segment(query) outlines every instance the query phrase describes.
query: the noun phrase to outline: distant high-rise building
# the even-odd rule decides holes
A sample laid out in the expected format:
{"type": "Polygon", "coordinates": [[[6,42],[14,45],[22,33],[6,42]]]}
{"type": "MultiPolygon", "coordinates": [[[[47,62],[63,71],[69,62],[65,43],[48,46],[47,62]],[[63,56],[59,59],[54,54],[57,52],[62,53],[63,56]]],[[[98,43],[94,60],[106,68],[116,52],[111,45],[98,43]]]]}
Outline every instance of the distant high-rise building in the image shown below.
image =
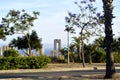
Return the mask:
{"type": "Polygon", "coordinates": [[[61,48],[61,39],[54,39],[54,46],[53,57],[58,57],[58,56],[60,52],[59,52],[61,48]]]}

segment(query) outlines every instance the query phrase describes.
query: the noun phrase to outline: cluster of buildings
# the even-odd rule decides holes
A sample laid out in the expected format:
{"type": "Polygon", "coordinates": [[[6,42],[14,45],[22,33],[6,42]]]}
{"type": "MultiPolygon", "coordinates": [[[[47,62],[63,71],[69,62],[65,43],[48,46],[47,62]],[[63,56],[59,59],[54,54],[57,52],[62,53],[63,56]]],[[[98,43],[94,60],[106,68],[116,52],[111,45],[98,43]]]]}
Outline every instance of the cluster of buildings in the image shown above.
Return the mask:
{"type": "Polygon", "coordinates": [[[4,52],[5,51],[13,48],[10,47],[8,46],[4,46],[0,48],[0,57],[2,57],[4,52]]]}
{"type": "MultiPolygon", "coordinates": [[[[44,49],[42,48],[41,50],[35,51],[37,50],[32,51],[30,55],[33,56],[39,56],[44,55],[44,49]]],[[[0,57],[2,57],[4,52],[4,51],[8,50],[13,49],[13,47],[7,46],[2,46],[4,47],[0,47],[0,57]]],[[[19,57],[20,56],[26,56],[26,54],[24,54],[29,52],[27,50],[26,52],[23,50],[18,50],[19,57]]]]}
{"type": "MultiPolygon", "coordinates": [[[[59,57],[61,53],[60,54],[61,44],[61,39],[54,39],[54,48],[51,52],[49,56],[52,57],[59,57]]],[[[38,56],[45,55],[44,48],[41,49],[36,51],[37,50],[32,50],[30,56],[38,56]]],[[[3,46],[1,47],[0,48],[0,57],[2,57],[4,52],[5,51],[13,48],[14,47],[7,46],[3,46]]],[[[18,50],[19,56],[26,56],[27,53],[29,53],[29,50],[18,50]]],[[[17,49],[16,48],[16,50],[17,50],[17,49]]]]}

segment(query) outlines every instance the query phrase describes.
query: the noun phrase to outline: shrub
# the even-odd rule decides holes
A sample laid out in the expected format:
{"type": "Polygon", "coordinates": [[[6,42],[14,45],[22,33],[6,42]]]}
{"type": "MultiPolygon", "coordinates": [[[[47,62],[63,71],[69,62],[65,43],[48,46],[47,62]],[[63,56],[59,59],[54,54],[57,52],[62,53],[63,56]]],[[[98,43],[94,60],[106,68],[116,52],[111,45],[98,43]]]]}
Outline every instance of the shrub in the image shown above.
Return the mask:
{"type": "Polygon", "coordinates": [[[0,58],[0,69],[10,69],[10,65],[11,57],[2,57],[4,58],[0,58]]]}
{"type": "Polygon", "coordinates": [[[5,56],[3,57],[18,57],[19,56],[18,52],[14,49],[12,49],[4,51],[3,55],[5,56]]]}
{"type": "Polygon", "coordinates": [[[106,54],[104,50],[96,50],[92,55],[93,62],[105,62],[106,60],[106,54]]]}
{"type": "Polygon", "coordinates": [[[35,57],[31,56],[33,57],[6,57],[0,58],[0,69],[34,69],[43,68],[47,67],[47,65],[50,61],[50,59],[46,56],[37,56],[35,57]]]}
{"type": "Polygon", "coordinates": [[[58,58],[56,57],[50,57],[52,63],[65,63],[66,62],[65,59],[62,59],[64,58],[59,56],[58,58]]]}
{"type": "Polygon", "coordinates": [[[116,52],[113,52],[114,58],[114,62],[116,63],[120,63],[120,53],[116,52]]]}

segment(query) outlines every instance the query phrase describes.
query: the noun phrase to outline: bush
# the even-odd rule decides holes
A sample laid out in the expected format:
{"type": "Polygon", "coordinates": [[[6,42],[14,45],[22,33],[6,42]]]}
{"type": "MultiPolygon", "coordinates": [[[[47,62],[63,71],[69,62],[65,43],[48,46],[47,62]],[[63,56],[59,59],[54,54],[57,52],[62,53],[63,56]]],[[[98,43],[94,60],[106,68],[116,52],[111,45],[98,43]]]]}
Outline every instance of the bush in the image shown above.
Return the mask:
{"type": "Polygon", "coordinates": [[[18,51],[15,50],[15,49],[12,49],[4,51],[3,55],[5,56],[3,57],[18,57],[19,56],[18,51]]]}
{"type": "Polygon", "coordinates": [[[50,57],[52,63],[65,63],[66,62],[65,59],[54,57],[50,57]]]}
{"type": "Polygon", "coordinates": [[[116,63],[120,63],[120,53],[116,52],[113,52],[114,58],[114,62],[116,63]]]}
{"type": "Polygon", "coordinates": [[[0,58],[0,67],[1,71],[3,69],[34,69],[43,68],[47,67],[47,65],[50,61],[50,59],[46,56],[40,56],[32,57],[34,56],[30,57],[6,57],[0,58]]]}
{"type": "Polygon", "coordinates": [[[104,50],[96,50],[92,55],[93,62],[105,62],[106,60],[106,54],[104,50]]]}

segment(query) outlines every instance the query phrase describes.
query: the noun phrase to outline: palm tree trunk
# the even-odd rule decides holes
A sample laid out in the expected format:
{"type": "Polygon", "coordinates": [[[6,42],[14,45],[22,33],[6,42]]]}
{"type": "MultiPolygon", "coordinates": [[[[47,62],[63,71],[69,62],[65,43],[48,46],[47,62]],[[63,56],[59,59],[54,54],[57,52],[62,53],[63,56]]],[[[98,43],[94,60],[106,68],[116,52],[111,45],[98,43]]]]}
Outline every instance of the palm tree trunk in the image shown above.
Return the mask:
{"type": "Polygon", "coordinates": [[[89,55],[89,64],[92,64],[92,57],[90,52],[89,55]]]}
{"type": "Polygon", "coordinates": [[[69,51],[69,30],[67,36],[68,36],[67,40],[68,42],[67,41],[68,53],[68,65],[70,62],[69,51]]]}
{"type": "MultiPolygon", "coordinates": [[[[79,60],[81,61],[82,60],[81,51],[80,47],[78,47],[78,51],[76,52],[78,52],[79,60]]],[[[80,46],[80,45],[79,44],[79,46],[80,46]]]]}
{"type": "Polygon", "coordinates": [[[81,49],[82,61],[83,67],[85,67],[85,63],[84,54],[84,45],[83,38],[82,34],[83,35],[81,30],[81,49]]]}
{"type": "Polygon", "coordinates": [[[81,49],[82,55],[82,61],[83,67],[85,67],[85,63],[84,52],[84,44],[82,40],[82,51],[81,49]]]}
{"type": "Polygon", "coordinates": [[[113,8],[112,4],[113,0],[103,0],[104,15],[105,19],[104,26],[105,24],[105,38],[106,52],[106,73],[105,78],[112,78],[113,74],[116,72],[115,69],[113,57],[112,50],[111,52],[112,48],[111,45],[113,41],[112,26],[111,24],[113,16],[112,13],[113,8]]]}

